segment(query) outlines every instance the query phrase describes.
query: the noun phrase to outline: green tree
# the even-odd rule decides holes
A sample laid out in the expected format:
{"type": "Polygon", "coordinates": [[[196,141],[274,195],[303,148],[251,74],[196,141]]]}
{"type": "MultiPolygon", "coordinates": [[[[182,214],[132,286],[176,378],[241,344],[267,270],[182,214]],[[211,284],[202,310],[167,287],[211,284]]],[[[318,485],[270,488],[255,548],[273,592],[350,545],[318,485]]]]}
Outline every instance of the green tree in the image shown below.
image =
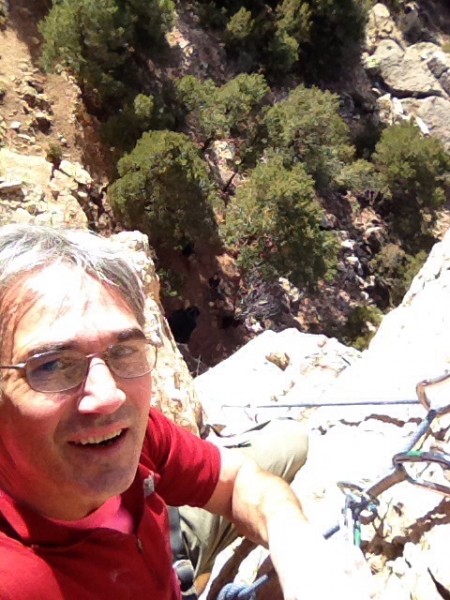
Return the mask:
{"type": "Polygon", "coordinates": [[[263,75],[257,74],[240,74],[227,82],[219,89],[218,100],[222,104],[228,129],[231,135],[245,134],[258,117],[262,106],[270,90],[263,75]]]}
{"type": "Polygon", "coordinates": [[[299,162],[303,163],[307,172],[315,179],[318,188],[325,189],[332,185],[345,164],[349,163],[353,157],[354,150],[350,143],[348,126],[339,114],[339,97],[327,91],[322,91],[314,87],[297,86],[285,100],[279,102],[268,110],[264,120],[267,131],[267,140],[273,153],[281,155],[286,166],[293,165],[299,162]]]}
{"type": "Polygon", "coordinates": [[[427,257],[427,252],[422,250],[415,255],[408,255],[398,244],[390,243],[384,246],[376,257],[371,261],[370,265],[376,277],[382,285],[386,287],[389,293],[389,303],[392,308],[399,304],[410,287],[413,279],[424,263],[427,257]]]}
{"type": "Polygon", "coordinates": [[[383,314],[376,306],[358,306],[353,308],[350,313],[345,324],[342,328],[338,335],[344,343],[352,346],[361,351],[367,348],[383,318],[383,314]]]}
{"type": "Polygon", "coordinates": [[[435,137],[423,137],[419,129],[411,123],[404,122],[384,130],[373,155],[373,162],[380,174],[385,187],[385,208],[391,214],[396,232],[406,241],[418,240],[421,234],[425,236],[429,234],[435,219],[436,210],[444,204],[449,189],[450,177],[450,157],[441,142],[435,137]]]}
{"type": "Polygon", "coordinates": [[[382,191],[384,185],[380,174],[372,163],[363,159],[359,159],[344,166],[336,177],[336,182],[339,187],[346,191],[351,191],[357,198],[364,197],[369,193],[375,195],[382,191]]]}
{"type": "Polygon", "coordinates": [[[311,11],[311,23],[308,42],[302,46],[303,59],[302,64],[303,70],[310,80],[315,81],[319,78],[335,78],[344,68],[348,69],[349,62],[359,59],[361,47],[363,41],[369,8],[371,4],[370,0],[309,0],[311,11]]]}
{"type": "Polygon", "coordinates": [[[217,27],[223,31],[227,49],[238,61],[241,70],[249,71],[264,68],[272,79],[278,79],[290,71],[301,69],[312,81],[320,77],[335,77],[348,62],[351,57],[357,57],[364,38],[364,32],[370,0],[274,0],[265,2],[260,0],[209,2],[202,2],[197,0],[196,5],[200,13],[210,26],[217,27]]]}
{"type": "Polygon", "coordinates": [[[111,103],[115,108],[129,101],[130,87],[134,97],[137,84],[137,64],[134,58],[139,51],[161,43],[163,34],[173,17],[174,3],[170,0],[98,0],[94,3],[90,0],[64,0],[55,3],[45,20],[39,25],[44,38],[42,60],[45,68],[50,70],[59,64],[73,74],[81,86],[92,108],[103,108],[111,103]]]}
{"type": "Polygon", "coordinates": [[[134,146],[138,138],[146,131],[150,129],[153,122],[154,104],[154,100],[152,96],[142,94],[138,94],[134,99],[132,103],[126,104],[121,111],[111,116],[102,126],[102,135],[103,139],[109,146],[113,146],[122,151],[130,151],[134,146]]]}
{"type": "Polygon", "coordinates": [[[212,139],[217,139],[231,136],[240,138],[240,152],[244,155],[246,146],[253,146],[260,119],[261,110],[270,90],[263,76],[258,74],[240,74],[220,87],[216,86],[211,80],[201,81],[192,76],[185,76],[176,83],[176,87],[179,101],[183,104],[187,112],[187,120],[195,134],[200,133],[200,138],[206,148],[212,139]]]}
{"type": "Polygon", "coordinates": [[[334,236],[320,228],[323,212],[315,196],[313,180],[305,171],[302,165],[298,164],[291,169],[286,169],[278,158],[259,165],[252,172],[248,181],[239,188],[233,201],[227,209],[226,221],[222,229],[225,240],[238,256],[238,263],[245,273],[257,270],[265,277],[286,276],[296,285],[315,282],[318,278],[324,276],[334,263],[336,249],[334,236]]]}
{"type": "Polygon", "coordinates": [[[175,85],[178,101],[184,106],[188,116],[188,122],[191,128],[200,138],[206,146],[214,137],[224,137],[226,129],[226,123],[223,106],[219,99],[219,92],[218,88],[213,81],[209,79],[202,81],[193,76],[189,75],[176,81],[175,85]]]}
{"type": "Polygon", "coordinates": [[[109,195],[114,211],[125,227],[139,229],[148,234],[155,248],[166,246],[177,248],[184,246],[187,241],[193,242],[197,240],[217,241],[217,231],[213,208],[215,194],[209,180],[207,168],[196,148],[186,135],[168,131],[151,131],[143,134],[133,151],[123,157],[118,164],[120,178],[110,186],[109,195]]]}
{"type": "Polygon", "coordinates": [[[311,17],[311,11],[310,4],[302,0],[284,0],[277,5],[275,12],[276,17],[273,37],[269,45],[269,51],[270,55],[269,62],[272,71],[280,68],[282,72],[289,72],[300,58],[302,46],[310,40],[311,17]]]}
{"type": "Polygon", "coordinates": [[[243,7],[241,7],[229,20],[226,26],[226,37],[229,45],[233,45],[242,50],[250,44],[255,34],[255,22],[250,11],[243,7]]]}

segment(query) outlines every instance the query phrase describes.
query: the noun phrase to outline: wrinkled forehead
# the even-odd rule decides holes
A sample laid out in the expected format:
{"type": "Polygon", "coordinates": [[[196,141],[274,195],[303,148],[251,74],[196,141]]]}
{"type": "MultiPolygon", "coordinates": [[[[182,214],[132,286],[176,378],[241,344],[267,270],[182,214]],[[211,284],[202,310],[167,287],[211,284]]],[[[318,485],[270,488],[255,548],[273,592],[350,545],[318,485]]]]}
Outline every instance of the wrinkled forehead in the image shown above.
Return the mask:
{"type": "Polygon", "coordinates": [[[81,327],[95,331],[100,331],[102,327],[108,327],[108,307],[116,316],[122,313],[129,319],[131,309],[118,291],[75,266],[57,263],[41,270],[24,275],[11,286],[5,295],[0,307],[1,329],[1,357],[10,359],[13,355],[19,339],[22,344],[41,341],[58,341],[75,338],[81,327]]]}

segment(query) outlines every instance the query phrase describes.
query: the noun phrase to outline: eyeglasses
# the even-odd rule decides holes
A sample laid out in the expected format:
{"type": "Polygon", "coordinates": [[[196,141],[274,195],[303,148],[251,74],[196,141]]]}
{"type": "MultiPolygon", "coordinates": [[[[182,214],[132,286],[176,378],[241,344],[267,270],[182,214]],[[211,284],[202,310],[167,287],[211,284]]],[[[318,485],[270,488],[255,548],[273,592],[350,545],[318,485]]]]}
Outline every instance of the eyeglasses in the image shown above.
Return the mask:
{"type": "Polygon", "coordinates": [[[144,338],[116,343],[108,347],[105,352],[88,354],[69,349],[45,352],[31,356],[25,362],[14,365],[0,365],[0,369],[15,369],[23,371],[30,387],[39,392],[64,392],[78,387],[85,379],[88,372],[90,361],[93,357],[99,357],[104,361],[112,373],[120,378],[129,379],[137,378],[149,374],[156,364],[157,348],[144,338]]]}

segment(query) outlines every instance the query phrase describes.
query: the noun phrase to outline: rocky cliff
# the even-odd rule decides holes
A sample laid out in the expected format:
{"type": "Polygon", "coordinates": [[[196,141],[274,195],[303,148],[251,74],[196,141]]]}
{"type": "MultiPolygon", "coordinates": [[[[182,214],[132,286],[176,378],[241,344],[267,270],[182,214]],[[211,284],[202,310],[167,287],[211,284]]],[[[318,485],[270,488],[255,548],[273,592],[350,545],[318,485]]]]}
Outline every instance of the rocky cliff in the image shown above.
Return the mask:
{"type": "MultiPolygon", "coordinates": [[[[401,305],[386,317],[368,349],[361,354],[327,337],[303,334],[292,328],[279,333],[264,332],[228,359],[195,380],[196,389],[211,421],[225,427],[225,434],[274,417],[291,417],[303,421],[310,434],[310,457],[293,484],[310,518],[321,531],[326,532],[336,524],[343,524],[344,499],[361,498],[361,493],[394,471],[393,457],[403,452],[417,434],[422,420],[433,415],[419,401],[415,387],[421,381],[450,373],[449,333],[450,271],[450,231],[434,248],[401,305]]],[[[450,466],[449,445],[450,383],[448,379],[441,384],[426,389],[432,405],[442,411],[412,447],[416,450],[435,453],[444,460],[440,463],[427,460],[406,464],[406,471],[397,465],[395,482],[371,502],[373,512],[363,512],[361,519],[362,547],[374,574],[374,598],[398,600],[428,600],[448,597],[450,582],[445,558],[450,548],[450,466]]],[[[269,588],[264,598],[278,598],[275,588],[269,588]]],[[[258,553],[253,556],[253,566],[265,557],[258,553]]]]}
{"type": "MultiPolygon", "coordinates": [[[[344,496],[335,482],[350,481],[365,489],[392,468],[392,456],[401,450],[427,412],[420,404],[378,404],[416,398],[415,387],[419,380],[441,374],[449,367],[448,325],[450,244],[445,215],[441,221],[442,241],[437,245],[400,306],[385,318],[369,349],[361,353],[324,336],[301,333],[298,328],[264,332],[224,362],[196,379],[195,387],[162,313],[157,280],[146,237],[134,232],[123,232],[117,235],[142,274],[148,293],[148,330],[160,347],[152,402],[181,424],[197,431],[203,426],[199,396],[210,420],[231,430],[276,416],[290,416],[302,420],[311,432],[311,454],[307,465],[294,484],[312,521],[323,531],[340,519],[344,496]],[[350,406],[335,405],[350,402],[350,406]]],[[[98,153],[92,122],[83,111],[75,84],[63,74],[48,78],[33,65],[29,48],[40,44],[30,16],[20,1],[11,9],[15,22],[27,23],[28,45],[11,29],[2,32],[0,128],[3,147],[0,151],[0,224],[10,222],[44,223],[82,227],[92,226],[108,235],[115,232],[104,193],[109,174],[98,153]],[[63,148],[62,160],[51,162],[46,159],[51,142],[59,142],[63,148]]],[[[365,99],[385,122],[414,118],[425,135],[437,135],[450,147],[450,58],[443,50],[447,37],[438,34],[433,20],[448,14],[446,4],[438,15],[409,2],[402,21],[396,24],[384,4],[375,4],[370,15],[360,88],[371,92],[365,99]]],[[[444,560],[450,537],[448,529],[449,507],[446,497],[404,481],[384,493],[373,519],[362,526],[363,549],[375,573],[375,597],[424,600],[449,597],[439,586],[450,591],[450,581],[444,560]]],[[[361,302],[368,299],[369,279],[365,280],[361,262],[367,259],[368,241],[384,236],[383,225],[370,210],[361,211],[343,237],[342,288],[322,288],[320,300],[281,283],[287,305],[301,308],[294,321],[297,327],[327,314],[336,317],[349,295],[361,302]]],[[[445,417],[439,418],[424,444],[424,449],[446,449],[447,433],[445,417]]],[[[178,39],[175,31],[172,40],[190,60],[194,52],[185,38],[178,39]]],[[[350,96],[345,104],[349,120],[359,121],[354,101],[350,96]]],[[[431,474],[430,481],[446,485],[445,471],[431,474]]]]}

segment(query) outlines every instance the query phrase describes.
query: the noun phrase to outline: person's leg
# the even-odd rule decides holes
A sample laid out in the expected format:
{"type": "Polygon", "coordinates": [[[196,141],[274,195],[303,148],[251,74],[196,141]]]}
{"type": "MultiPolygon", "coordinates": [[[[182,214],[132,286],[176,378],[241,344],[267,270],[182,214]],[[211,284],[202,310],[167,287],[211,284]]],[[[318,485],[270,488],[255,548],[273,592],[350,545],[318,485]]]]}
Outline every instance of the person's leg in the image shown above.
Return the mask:
{"type": "MultiPolygon", "coordinates": [[[[295,475],[306,461],[308,448],[308,438],[303,427],[296,421],[288,419],[281,419],[269,422],[264,427],[246,432],[230,438],[218,438],[221,445],[240,445],[234,450],[242,452],[253,459],[261,468],[279,476],[290,484],[295,475]]],[[[196,577],[201,574],[210,572],[217,554],[235,540],[239,535],[235,527],[227,520],[197,508],[187,507],[181,507],[180,512],[181,527],[184,540],[194,567],[196,577]]],[[[207,438],[214,442],[215,438],[207,438]]]]}

